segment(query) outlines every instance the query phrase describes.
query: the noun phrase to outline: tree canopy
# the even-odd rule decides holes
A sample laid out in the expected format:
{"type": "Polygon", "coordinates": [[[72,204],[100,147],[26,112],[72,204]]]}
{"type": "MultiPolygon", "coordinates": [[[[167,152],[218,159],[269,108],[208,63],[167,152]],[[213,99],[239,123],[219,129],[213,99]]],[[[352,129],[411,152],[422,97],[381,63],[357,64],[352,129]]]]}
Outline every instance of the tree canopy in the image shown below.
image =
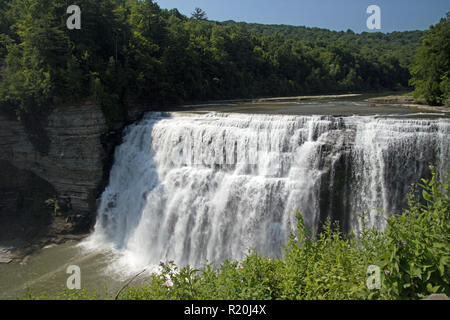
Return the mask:
{"type": "Polygon", "coordinates": [[[414,63],[411,69],[412,78],[411,83],[415,88],[415,95],[419,97],[424,97],[427,103],[434,105],[442,105],[448,103],[450,96],[450,12],[448,12],[445,18],[425,32],[422,43],[415,56],[414,63]]]}
{"type": "Polygon", "coordinates": [[[350,30],[343,32],[314,28],[209,21],[202,19],[190,19],[175,9],[169,10],[162,9],[152,0],[81,0],[77,2],[82,12],[82,30],[67,30],[67,2],[55,0],[0,0],[0,66],[1,70],[0,95],[1,109],[11,105],[18,113],[39,112],[55,105],[93,99],[101,103],[108,118],[120,117],[130,103],[141,102],[162,105],[210,100],[363,91],[407,88],[410,77],[409,68],[416,48],[420,45],[421,32],[368,33],[356,34],[350,30]]]}
{"type": "Polygon", "coordinates": [[[206,12],[202,10],[203,9],[197,7],[191,15],[192,15],[192,18],[199,20],[207,20],[207,16],[206,12]]]}

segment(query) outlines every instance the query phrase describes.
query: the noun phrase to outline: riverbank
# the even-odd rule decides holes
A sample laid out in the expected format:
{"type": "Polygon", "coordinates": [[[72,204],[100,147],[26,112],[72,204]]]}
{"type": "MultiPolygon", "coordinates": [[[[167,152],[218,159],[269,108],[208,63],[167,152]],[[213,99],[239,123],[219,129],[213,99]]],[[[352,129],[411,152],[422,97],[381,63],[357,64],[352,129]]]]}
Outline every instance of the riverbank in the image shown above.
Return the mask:
{"type": "Polygon", "coordinates": [[[438,112],[448,114],[450,114],[450,106],[433,106],[425,104],[419,99],[414,98],[411,94],[403,94],[401,95],[391,95],[375,97],[364,99],[365,102],[374,103],[380,105],[390,104],[391,105],[399,105],[413,109],[418,110],[429,112],[438,112]]]}
{"type": "Polygon", "coordinates": [[[89,235],[89,231],[80,231],[74,230],[74,221],[75,217],[54,217],[49,223],[41,220],[32,218],[24,220],[10,219],[7,222],[4,216],[0,221],[0,264],[25,264],[31,255],[37,254],[44,248],[51,245],[60,245],[70,241],[79,241],[85,238],[89,235]]]}

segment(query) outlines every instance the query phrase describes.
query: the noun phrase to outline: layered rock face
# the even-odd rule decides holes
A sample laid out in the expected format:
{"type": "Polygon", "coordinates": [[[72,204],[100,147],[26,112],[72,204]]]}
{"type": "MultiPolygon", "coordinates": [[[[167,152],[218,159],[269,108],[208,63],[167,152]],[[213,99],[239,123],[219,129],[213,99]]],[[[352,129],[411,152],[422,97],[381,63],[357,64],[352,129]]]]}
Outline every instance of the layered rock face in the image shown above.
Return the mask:
{"type": "MultiPolygon", "coordinates": [[[[22,171],[28,171],[51,184],[55,190],[59,199],[64,200],[73,211],[83,214],[95,211],[95,201],[102,183],[104,175],[103,163],[106,153],[102,143],[102,136],[107,133],[106,121],[99,106],[87,104],[82,106],[72,106],[55,109],[48,117],[43,127],[48,143],[47,152],[41,153],[31,141],[22,123],[4,116],[0,115],[0,160],[6,161],[13,166],[22,171]]],[[[0,189],[11,191],[8,185],[1,185],[0,189]]],[[[14,195],[8,195],[9,200],[14,202],[14,195]]],[[[3,207],[11,207],[11,203],[5,203],[3,207]]]]}

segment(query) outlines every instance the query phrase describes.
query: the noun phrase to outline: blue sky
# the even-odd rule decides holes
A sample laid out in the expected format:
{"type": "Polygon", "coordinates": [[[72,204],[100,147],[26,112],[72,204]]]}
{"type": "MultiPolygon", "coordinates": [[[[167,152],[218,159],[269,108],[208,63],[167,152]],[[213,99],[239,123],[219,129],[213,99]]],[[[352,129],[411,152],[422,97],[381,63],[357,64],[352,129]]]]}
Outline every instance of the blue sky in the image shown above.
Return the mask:
{"type": "Polygon", "coordinates": [[[176,8],[182,13],[189,16],[196,6],[206,11],[209,19],[219,21],[229,20],[261,23],[266,24],[285,24],[325,28],[337,31],[351,29],[356,32],[371,31],[366,28],[366,21],[369,16],[366,12],[368,5],[378,5],[381,9],[381,32],[386,32],[412,30],[426,30],[430,25],[438,23],[450,8],[450,0],[445,0],[155,0],[161,7],[169,9],[176,8]]]}

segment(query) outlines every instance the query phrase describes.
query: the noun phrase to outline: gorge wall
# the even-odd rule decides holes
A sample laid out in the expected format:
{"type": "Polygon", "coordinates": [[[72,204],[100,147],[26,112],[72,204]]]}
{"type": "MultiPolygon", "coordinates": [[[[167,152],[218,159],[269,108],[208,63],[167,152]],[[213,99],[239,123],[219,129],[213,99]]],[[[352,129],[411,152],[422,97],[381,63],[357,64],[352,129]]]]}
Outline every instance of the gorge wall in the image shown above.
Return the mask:
{"type": "Polygon", "coordinates": [[[0,115],[0,159],[2,171],[0,175],[0,211],[14,208],[18,195],[15,191],[20,190],[30,184],[30,178],[22,178],[31,175],[35,181],[40,179],[51,186],[47,191],[55,196],[74,212],[95,217],[96,200],[104,188],[112,162],[114,148],[121,138],[121,133],[124,126],[137,120],[150,107],[137,105],[127,109],[120,120],[108,125],[100,106],[92,103],[86,103],[82,105],[60,107],[53,109],[45,120],[39,125],[43,138],[35,137],[35,130],[31,132],[19,121],[14,116],[0,115]]]}
{"type": "Polygon", "coordinates": [[[101,142],[101,137],[107,132],[106,123],[100,108],[94,104],[81,106],[67,107],[56,109],[50,114],[44,127],[45,132],[48,138],[48,154],[43,154],[32,144],[22,123],[16,120],[0,116],[0,160],[6,161],[12,166],[20,170],[25,170],[33,173],[53,186],[59,198],[64,199],[73,210],[84,213],[94,210],[96,194],[103,177],[103,162],[105,155],[101,142]]]}

